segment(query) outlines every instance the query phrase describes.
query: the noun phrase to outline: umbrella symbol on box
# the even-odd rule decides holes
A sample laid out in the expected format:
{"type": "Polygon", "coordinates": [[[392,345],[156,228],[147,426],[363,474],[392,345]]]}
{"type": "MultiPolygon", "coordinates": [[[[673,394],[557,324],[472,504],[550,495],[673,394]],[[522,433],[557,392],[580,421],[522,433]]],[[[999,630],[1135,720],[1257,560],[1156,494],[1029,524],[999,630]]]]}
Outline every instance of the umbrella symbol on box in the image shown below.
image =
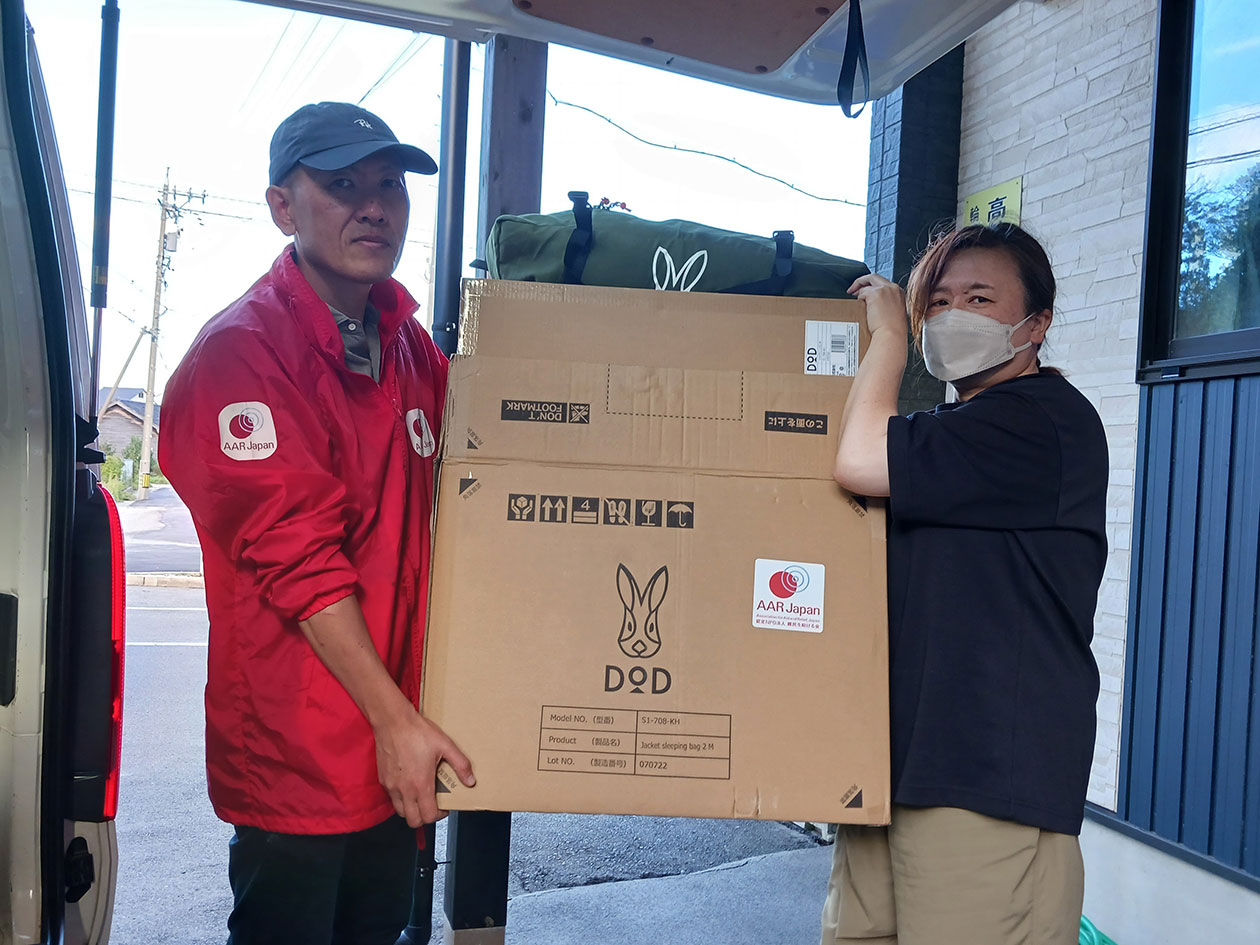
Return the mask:
{"type": "Polygon", "coordinates": [[[672,528],[682,528],[689,529],[694,527],[694,502],[670,502],[667,508],[667,517],[666,526],[672,528]]]}

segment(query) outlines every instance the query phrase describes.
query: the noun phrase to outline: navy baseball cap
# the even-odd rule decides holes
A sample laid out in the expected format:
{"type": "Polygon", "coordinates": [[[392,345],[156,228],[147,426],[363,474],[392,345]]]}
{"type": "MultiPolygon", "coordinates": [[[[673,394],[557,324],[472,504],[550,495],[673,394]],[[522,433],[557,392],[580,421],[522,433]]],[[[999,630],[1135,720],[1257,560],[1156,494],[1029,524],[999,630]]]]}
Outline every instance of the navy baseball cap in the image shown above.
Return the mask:
{"type": "Polygon", "coordinates": [[[269,179],[271,184],[279,185],[299,163],[320,170],[336,170],[347,167],[382,150],[391,150],[400,158],[405,170],[423,174],[434,174],[437,170],[436,162],[426,153],[417,147],[401,144],[387,125],[376,115],[355,105],[336,102],[323,102],[304,106],[285,119],[277,128],[271,140],[269,179]]]}

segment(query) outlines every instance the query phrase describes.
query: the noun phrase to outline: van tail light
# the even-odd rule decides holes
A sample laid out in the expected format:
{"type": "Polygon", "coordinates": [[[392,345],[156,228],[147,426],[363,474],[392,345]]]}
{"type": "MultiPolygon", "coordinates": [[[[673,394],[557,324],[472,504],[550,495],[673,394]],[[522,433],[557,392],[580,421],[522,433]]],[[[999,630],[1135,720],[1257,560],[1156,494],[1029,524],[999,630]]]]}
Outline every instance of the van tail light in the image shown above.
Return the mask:
{"type": "Polygon", "coordinates": [[[118,806],[123,702],[126,599],[126,579],[122,531],[118,510],[111,496],[100,486],[90,468],[85,466],[76,473],[75,517],[71,561],[70,612],[66,627],[63,738],[65,789],[64,819],[75,821],[101,822],[115,818],[118,806]]]}
{"type": "Polygon", "coordinates": [[[117,814],[119,790],[122,734],[125,646],[126,602],[126,580],[124,542],[120,518],[114,499],[103,487],[98,485],[108,510],[110,550],[111,630],[112,657],[111,662],[110,735],[110,752],[103,809],[104,819],[113,820],[117,814]]]}

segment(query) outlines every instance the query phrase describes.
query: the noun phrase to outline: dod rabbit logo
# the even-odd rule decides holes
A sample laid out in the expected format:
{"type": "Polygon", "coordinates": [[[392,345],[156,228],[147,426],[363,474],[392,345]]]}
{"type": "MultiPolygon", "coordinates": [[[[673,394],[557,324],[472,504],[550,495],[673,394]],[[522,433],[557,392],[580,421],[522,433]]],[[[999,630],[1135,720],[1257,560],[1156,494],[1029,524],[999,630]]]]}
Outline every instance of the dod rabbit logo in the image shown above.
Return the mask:
{"type": "Polygon", "coordinates": [[[277,434],[271,409],[267,404],[260,402],[239,402],[228,405],[221,410],[218,418],[221,448],[227,457],[240,461],[261,460],[273,454],[277,447],[277,434]]]}
{"type": "Polygon", "coordinates": [[[709,255],[707,250],[696,251],[679,269],[669,251],[664,246],[658,246],[655,252],[652,265],[653,282],[656,290],[676,290],[689,293],[703,276],[707,266],[709,255]],[[693,277],[692,269],[696,270],[693,277]]]}
{"type": "Polygon", "coordinates": [[[416,452],[422,457],[432,456],[436,447],[436,441],[424,413],[421,409],[417,408],[408,411],[405,415],[404,420],[411,443],[416,452]]]}
{"type": "MultiPolygon", "coordinates": [[[[623,608],[621,628],[617,640],[622,653],[632,660],[647,660],[655,656],[661,648],[660,621],[659,611],[667,593],[669,580],[667,567],[662,566],[652,575],[643,589],[625,564],[619,564],[616,579],[617,588],[623,608]]],[[[669,671],[659,666],[650,668],[637,664],[626,667],[610,664],[605,666],[605,692],[617,692],[629,683],[631,692],[643,694],[649,685],[652,694],[661,694],[668,691],[673,682],[669,671]]]]}

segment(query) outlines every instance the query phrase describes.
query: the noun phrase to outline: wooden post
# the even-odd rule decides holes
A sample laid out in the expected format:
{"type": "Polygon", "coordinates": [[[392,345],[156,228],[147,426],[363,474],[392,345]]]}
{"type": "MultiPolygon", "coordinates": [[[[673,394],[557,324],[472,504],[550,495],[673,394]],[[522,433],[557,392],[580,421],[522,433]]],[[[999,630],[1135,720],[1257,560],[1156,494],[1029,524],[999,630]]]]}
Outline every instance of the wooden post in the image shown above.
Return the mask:
{"type": "Polygon", "coordinates": [[[499,215],[538,212],[541,208],[541,180],[546,99],[547,45],[514,37],[495,36],[488,45],[485,60],[477,247],[476,253],[482,258],[491,225],[499,215]]]}

